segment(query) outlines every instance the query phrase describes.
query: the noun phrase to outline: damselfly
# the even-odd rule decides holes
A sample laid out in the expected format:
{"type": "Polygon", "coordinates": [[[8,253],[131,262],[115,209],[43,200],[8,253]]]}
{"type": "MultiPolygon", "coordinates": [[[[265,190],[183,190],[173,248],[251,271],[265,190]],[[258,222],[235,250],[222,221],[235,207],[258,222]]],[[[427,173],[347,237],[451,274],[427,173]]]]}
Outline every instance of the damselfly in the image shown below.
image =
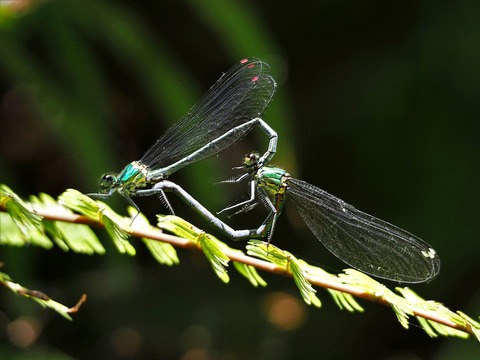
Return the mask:
{"type": "MultiPolygon", "coordinates": [[[[218,80],[198,103],[182,118],[161,136],[147,151],[140,160],[131,162],[119,174],[111,173],[104,174],[99,182],[100,194],[89,194],[99,198],[108,198],[116,191],[127,199],[132,206],[139,209],[130,197],[138,195],[147,195],[139,190],[146,190],[156,183],[167,178],[172,173],[191,163],[208,157],[218,153],[246,135],[255,126],[260,126],[270,138],[268,149],[262,157],[261,162],[268,162],[273,156],[276,150],[277,142],[277,133],[260,118],[272,100],[276,87],[276,83],[270,74],[270,68],[266,63],[256,58],[242,59],[218,80]]],[[[163,196],[167,204],[171,209],[162,190],[156,192],[163,196]]]]}
{"type": "Polygon", "coordinates": [[[283,208],[286,199],[290,198],[295,204],[301,216],[307,225],[320,242],[337,257],[354,268],[377,277],[407,283],[416,283],[430,280],[438,274],[440,267],[440,259],[431,246],[414,235],[400,228],[361,211],[337,197],[306,182],[294,178],[284,169],[263,164],[259,153],[251,153],[245,156],[242,167],[247,172],[228,182],[250,181],[250,199],[221,210],[237,213],[249,211],[260,202],[265,203],[270,214],[258,229],[242,230],[234,230],[211,213],[176,184],[166,181],[156,184],[154,188],[174,192],[194,209],[207,219],[215,226],[235,240],[251,237],[271,240],[277,220],[283,208]]]}

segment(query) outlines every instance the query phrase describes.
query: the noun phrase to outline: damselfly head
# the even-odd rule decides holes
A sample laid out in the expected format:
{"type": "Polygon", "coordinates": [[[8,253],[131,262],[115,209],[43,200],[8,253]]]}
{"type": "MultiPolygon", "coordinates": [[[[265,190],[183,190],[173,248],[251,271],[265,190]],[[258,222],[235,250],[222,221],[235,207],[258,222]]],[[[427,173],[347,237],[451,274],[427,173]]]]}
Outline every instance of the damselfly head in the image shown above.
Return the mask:
{"type": "Polygon", "coordinates": [[[99,182],[99,189],[100,193],[105,194],[111,192],[113,188],[117,187],[117,176],[113,173],[105,173],[101,178],[99,182]]]}
{"type": "Polygon", "coordinates": [[[251,168],[257,166],[260,158],[260,154],[256,152],[251,152],[247,154],[246,154],[243,159],[243,165],[247,168],[251,168]]]}

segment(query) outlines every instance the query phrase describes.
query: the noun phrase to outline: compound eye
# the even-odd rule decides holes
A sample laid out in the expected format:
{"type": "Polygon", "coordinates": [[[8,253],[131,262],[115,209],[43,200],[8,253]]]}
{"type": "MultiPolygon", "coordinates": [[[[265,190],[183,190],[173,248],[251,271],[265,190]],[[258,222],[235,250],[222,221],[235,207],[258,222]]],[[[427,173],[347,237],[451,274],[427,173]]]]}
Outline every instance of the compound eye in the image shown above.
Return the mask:
{"type": "Polygon", "coordinates": [[[106,193],[116,186],[117,180],[116,176],[114,174],[108,173],[102,176],[99,182],[100,192],[102,193],[106,193]]]}
{"type": "Polygon", "coordinates": [[[250,152],[252,153],[249,153],[244,156],[243,163],[245,166],[250,167],[257,165],[258,162],[260,157],[258,153],[254,152],[250,152]]]}

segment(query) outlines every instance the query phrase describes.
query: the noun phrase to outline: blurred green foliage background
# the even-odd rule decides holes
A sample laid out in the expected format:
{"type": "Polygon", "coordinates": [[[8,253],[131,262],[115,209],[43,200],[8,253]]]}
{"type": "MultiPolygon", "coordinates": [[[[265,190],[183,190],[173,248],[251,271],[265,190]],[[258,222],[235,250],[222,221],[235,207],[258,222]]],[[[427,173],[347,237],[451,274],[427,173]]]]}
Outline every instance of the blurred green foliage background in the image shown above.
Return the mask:
{"type": "MultiPolygon", "coordinates": [[[[98,178],[106,171],[119,171],[127,163],[136,159],[208,89],[226,70],[241,58],[254,55],[269,63],[280,87],[264,119],[279,132],[279,151],[273,161],[297,176],[332,193],[363,210],[405,228],[428,241],[442,257],[442,271],[432,283],[413,286],[416,292],[476,317],[480,314],[478,192],[480,156],[480,2],[472,0],[446,1],[274,1],[206,0],[202,1],[0,0],[0,180],[24,196],[45,192],[55,196],[71,186],[85,192],[96,192],[98,178]]],[[[54,250],[0,248],[0,260],[5,262],[4,270],[25,286],[42,290],[59,301],[73,305],[83,291],[90,297],[72,323],[6,291],[0,292],[0,357],[14,359],[128,359],[360,359],[479,359],[480,347],[474,340],[430,339],[420,329],[402,330],[390,309],[362,302],[367,311],[360,315],[339,311],[324,290],[318,290],[324,306],[322,310],[303,305],[291,280],[265,275],[269,287],[257,290],[232,271],[232,282],[226,286],[217,279],[201,255],[180,251],[181,264],[173,269],[158,265],[133,238],[139,254],[133,258],[117,254],[105,237],[108,255],[89,257],[54,250]],[[14,327],[33,332],[28,341],[11,341],[14,327]],[[275,319],[274,309],[296,316],[292,326],[275,319]]],[[[232,175],[230,170],[249,149],[263,149],[267,143],[261,132],[256,132],[219,156],[189,167],[171,177],[214,211],[235,200],[245,189],[213,184],[232,175]]],[[[288,204],[274,238],[275,244],[334,272],[345,266],[326,251],[302,223],[288,204]]],[[[153,221],[155,212],[163,212],[157,199],[140,199],[139,204],[153,221]]],[[[173,199],[178,214],[209,231],[208,225],[173,199]]],[[[261,212],[228,220],[237,227],[263,221],[261,212]]],[[[108,202],[119,211],[127,205],[120,198],[108,202]]]]}

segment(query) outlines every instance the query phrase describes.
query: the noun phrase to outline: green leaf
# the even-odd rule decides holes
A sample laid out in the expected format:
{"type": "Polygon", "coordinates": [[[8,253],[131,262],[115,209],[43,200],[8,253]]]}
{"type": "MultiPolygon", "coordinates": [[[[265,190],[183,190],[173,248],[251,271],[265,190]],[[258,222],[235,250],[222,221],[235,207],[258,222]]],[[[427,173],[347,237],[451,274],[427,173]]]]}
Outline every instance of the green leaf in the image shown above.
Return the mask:
{"type": "Polygon", "coordinates": [[[316,306],[317,307],[321,307],[321,303],[320,299],[316,295],[316,291],[308,281],[305,277],[305,272],[304,272],[300,262],[292,255],[288,253],[290,256],[290,265],[289,267],[294,279],[295,283],[299,289],[302,297],[307,304],[316,306]]]}
{"type": "Polygon", "coordinates": [[[131,223],[132,219],[123,217],[114,212],[108,205],[102,202],[98,201],[101,209],[101,220],[102,220],[106,230],[109,235],[120,253],[129,255],[133,257],[136,253],[136,249],[132,246],[128,240],[129,236],[130,236],[128,232],[130,228],[129,224],[131,223]]]}
{"type": "MultiPolygon", "coordinates": [[[[447,308],[441,303],[429,300],[425,300],[408,287],[401,288],[397,286],[396,290],[401,293],[404,298],[405,298],[412,309],[420,309],[433,312],[462,326],[466,326],[466,321],[458,314],[453,312],[447,308]]],[[[464,338],[468,338],[469,334],[437,322],[423,318],[424,317],[415,316],[426,333],[433,338],[438,337],[438,335],[464,338]]]]}
{"type": "Polygon", "coordinates": [[[198,235],[202,231],[183,219],[174,215],[157,215],[158,222],[157,226],[162,229],[170,232],[182,238],[184,238],[193,242],[196,242],[198,235]]]}
{"type": "Polygon", "coordinates": [[[413,315],[411,309],[405,299],[399,296],[389,289],[384,285],[373,279],[369,276],[355,269],[345,269],[344,272],[338,275],[342,282],[346,284],[352,285],[366,293],[370,294],[374,297],[385,300],[390,305],[396,316],[399,322],[405,329],[409,329],[409,317],[413,315]]]}
{"type": "Polygon", "coordinates": [[[250,240],[247,245],[247,254],[262,259],[278,266],[282,268],[287,269],[289,261],[290,260],[288,256],[284,251],[268,243],[258,240],[250,240]]]}
{"type": "Polygon", "coordinates": [[[94,220],[98,220],[100,211],[99,203],[89,197],[74,189],[68,189],[60,195],[58,199],[59,203],[70,209],[88,217],[94,220]]]}
{"type": "Polygon", "coordinates": [[[7,274],[0,272],[0,284],[6,287],[15,293],[24,297],[32,300],[36,302],[40,305],[46,308],[50,308],[58,313],[68,320],[72,320],[70,314],[77,311],[81,304],[86,300],[86,296],[84,295],[76,306],[72,308],[70,308],[56,301],[52,300],[49,296],[42,292],[36,290],[32,290],[28,289],[17,283],[13,282],[11,278],[7,274]]]}
{"type": "Polygon", "coordinates": [[[0,184],[0,205],[4,206],[19,229],[26,238],[31,239],[42,233],[41,228],[41,223],[42,217],[36,214],[34,209],[28,204],[21,200],[10,188],[3,184],[0,184]]]}
{"type": "Polygon", "coordinates": [[[18,222],[17,224],[8,213],[0,212],[0,229],[1,233],[0,240],[0,245],[19,246],[33,245],[41,247],[48,250],[52,248],[53,244],[51,240],[43,234],[39,232],[31,232],[28,236],[23,233],[18,226],[18,222]]]}
{"type": "MultiPolygon", "coordinates": [[[[170,244],[155,240],[144,238],[142,236],[142,240],[145,244],[147,248],[155,259],[161,264],[171,266],[179,264],[179,260],[175,248],[170,244]]],[[[156,229],[151,226],[147,219],[142,213],[138,213],[137,209],[129,206],[128,212],[131,217],[135,219],[135,224],[143,228],[149,228],[156,229]]]]}
{"type": "MultiPolygon", "coordinates": [[[[352,295],[344,292],[327,288],[326,290],[328,291],[337,305],[340,309],[344,309],[350,312],[361,312],[365,311],[352,295]]],[[[331,274],[319,267],[313,266],[302,260],[298,260],[300,261],[302,267],[308,276],[320,279],[324,279],[332,282],[341,284],[340,278],[337,275],[331,274]]]]}
{"type": "MultiPolygon", "coordinates": [[[[44,220],[43,223],[45,232],[51,236],[57,245],[65,251],[71,250],[77,253],[88,254],[104,254],[105,250],[95,234],[87,225],[55,221],[50,221],[44,220]]],[[[34,196],[31,196],[30,201],[36,208],[51,212],[67,214],[73,214],[70,210],[61,205],[54,199],[47,194],[41,193],[38,198],[34,196]]]]}
{"type": "Polygon", "coordinates": [[[211,235],[203,232],[200,232],[197,239],[207,259],[210,263],[214,271],[219,278],[225,283],[229,283],[229,277],[226,268],[230,260],[227,256],[223,253],[222,248],[217,239],[211,235]]]}
{"type": "Polygon", "coordinates": [[[225,283],[229,283],[229,277],[226,268],[230,260],[226,254],[221,250],[227,247],[227,245],[221,242],[212,235],[206,233],[184,220],[174,215],[157,215],[158,219],[158,226],[164,230],[170,231],[178,236],[199,244],[208,261],[209,261],[216,275],[225,283]]]}
{"type": "Polygon", "coordinates": [[[468,325],[469,328],[471,329],[478,341],[480,341],[480,323],[474,320],[470,317],[464,313],[460,311],[457,311],[457,314],[463,318],[461,319],[464,319],[468,325]]]}
{"type": "Polygon", "coordinates": [[[273,245],[257,240],[250,240],[247,246],[247,253],[250,255],[255,256],[270,262],[278,266],[290,271],[303,299],[308,305],[313,305],[317,307],[321,307],[321,301],[316,295],[316,291],[305,277],[305,273],[302,267],[302,263],[290,253],[282,250],[273,245]]]}
{"type": "Polygon", "coordinates": [[[243,276],[255,287],[256,287],[260,286],[265,287],[267,284],[263,278],[259,275],[255,267],[234,261],[233,264],[237,271],[243,276]]]}
{"type": "Polygon", "coordinates": [[[175,248],[170,244],[159,241],[146,239],[147,238],[142,238],[147,248],[152,255],[159,263],[164,265],[171,266],[179,264],[179,260],[175,248]]]}

